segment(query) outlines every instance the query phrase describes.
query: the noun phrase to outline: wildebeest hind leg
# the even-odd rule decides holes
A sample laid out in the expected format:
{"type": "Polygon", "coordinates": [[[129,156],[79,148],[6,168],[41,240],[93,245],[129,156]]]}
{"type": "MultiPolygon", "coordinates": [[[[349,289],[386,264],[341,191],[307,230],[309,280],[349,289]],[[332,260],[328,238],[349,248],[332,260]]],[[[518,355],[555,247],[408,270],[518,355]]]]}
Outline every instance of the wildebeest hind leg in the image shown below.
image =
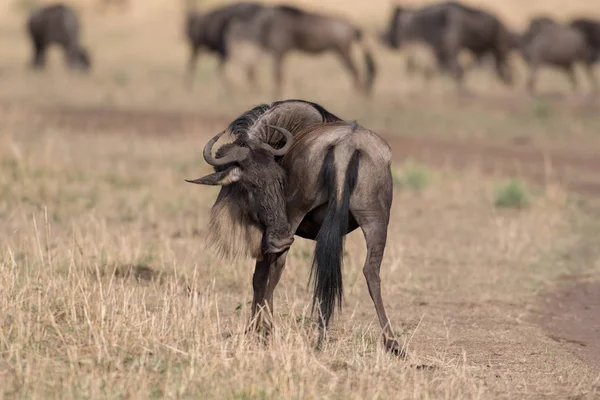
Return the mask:
{"type": "Polygon", "coordinates": [[[375,307],[376,311],[382,330],[384,343],[386,350],[402,358],[406,358],[406,353],[400,344],[394,339],[391,325],[386,313],[381,293],[380,267],[382,262],[387,239],[387,228],[389,220],[389,210],[380,208],[377,210],[367,209],[351,210],[362,230],[365,238],[367,249],[367,254],[365,263],[363,269],[363,273],[366,279],[369,292],[375,307]]]}

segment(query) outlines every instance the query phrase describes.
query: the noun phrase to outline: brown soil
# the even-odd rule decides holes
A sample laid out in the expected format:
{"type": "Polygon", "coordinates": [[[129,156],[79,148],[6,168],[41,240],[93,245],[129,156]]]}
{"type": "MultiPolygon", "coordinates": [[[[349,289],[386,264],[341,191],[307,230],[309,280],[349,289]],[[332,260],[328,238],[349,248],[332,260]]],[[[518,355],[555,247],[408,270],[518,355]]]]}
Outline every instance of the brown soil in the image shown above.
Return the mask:
{"type": "MultiPolygon", "coordinates": [[[[586,152],[575,152],[570,150],[551,148],[542,149],[528,143],[516,143],[512,145],[491,145],[475,141],[464,142],[427,138],[409,137],[389,133],[381,135],[387,139],[397,160],[401,161],[409,158],[424,164],[437,167],[464,168],[475,167],[489,174],[504,176],[518,176],[540,184],[546,183],[550,180],[559,182],[569,191],[593,197],[600,197],[600,158],[590,149],[586,152]]],[[[545,329],[550,337],[570,347],[583,359],[600,367],[600,283],[587,283],[575,282],[558,291],[542,296],[540,306],[541,311],[533,320],[545,329]]],[[[80,132],[85,132],[87,127],[92,131],[150,134],[196,134],[203,131],[203,136],[207,135],[206,129],[220,129],[229,122],[230,117],[186,114],[110,110],[106,109],[89,110],[61,109],[37,110],[42,122],[60,126],[67,126],[80,132]]]]}
{"type": "Polygon", "coordinates": [[[600,312],[600,282],[581,282],[575,281],[565,285],[560,290],[546,294],[541,298],[540,305],[541,310],[540,314],[533,318],[534,322],[538,323],[549,333],[549,337],[568,346],[574,353],[584,360],[600,368],[600,312]]]}

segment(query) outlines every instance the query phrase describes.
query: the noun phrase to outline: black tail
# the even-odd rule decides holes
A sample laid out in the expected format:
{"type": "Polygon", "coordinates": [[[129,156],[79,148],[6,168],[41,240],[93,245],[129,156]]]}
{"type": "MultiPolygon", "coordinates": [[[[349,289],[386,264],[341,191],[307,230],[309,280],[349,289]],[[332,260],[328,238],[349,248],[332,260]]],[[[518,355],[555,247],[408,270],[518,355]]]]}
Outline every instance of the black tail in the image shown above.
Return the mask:
{"type": "Polygon", "coordinates": [[[337,199],[336,170],[334,156],[334,148],[333,144],[328,150],[325,157],[320,176],[322,188],[328,192],[328,202],[326,215],[316,238],[316,244],[311,273],[309,279],[314,281],[314,289],[312,309],[313,313],[316,306],[319,308],[322,326],[327,327],[334,313],[336,304],[341,309],[343,296],[342,269],[344,237],[348,229],[349,206],[350,198],[357,181],[359,157],[360,153],[358,150],[354,152],[347,167],[343,187],[341,202],[339,205],[337,199]]]}

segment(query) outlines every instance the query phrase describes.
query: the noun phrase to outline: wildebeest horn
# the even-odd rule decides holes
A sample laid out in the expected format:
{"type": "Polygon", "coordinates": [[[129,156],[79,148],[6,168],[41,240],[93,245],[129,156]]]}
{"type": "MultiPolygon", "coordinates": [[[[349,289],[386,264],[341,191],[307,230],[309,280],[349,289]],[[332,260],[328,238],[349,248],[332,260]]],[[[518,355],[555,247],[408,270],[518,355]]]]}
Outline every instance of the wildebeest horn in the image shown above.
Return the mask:
{"type": "Polygon", "coordinates": [[[219,166],[238,161],[244,160],[247,156],[249,152],[249,148],[240,147],[236,147],[229,151],[227,155],[219,158],[215,158],[212,154],[212,149],[215,143],[225,132],[225,130],[215,136],[207,142],[204,148],[203,153],[204,158],[207,163],[213,166],[219,166]]]}
{"type": "Polygon", "coordinates": [[[267,143],[262,143],[261,146],[267,150],[268,150],[275,156],[282,156],[286,154],[290,148],[293,142],[293,135],[291,132],[284,128],[272,125],[267,125],[267,126],[276,130],[285,136],[286,140],[286,144],[280,149],[275,149],[267,143]]]}

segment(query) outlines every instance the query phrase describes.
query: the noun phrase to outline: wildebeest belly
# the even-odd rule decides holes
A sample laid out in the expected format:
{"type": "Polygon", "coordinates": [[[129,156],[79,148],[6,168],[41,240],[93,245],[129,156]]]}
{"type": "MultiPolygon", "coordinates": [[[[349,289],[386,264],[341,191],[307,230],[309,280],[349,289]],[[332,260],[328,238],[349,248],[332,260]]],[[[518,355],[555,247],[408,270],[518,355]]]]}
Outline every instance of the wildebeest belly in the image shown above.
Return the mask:
{"type": "MultiPolygon", "coordinates": [[[[296,235],[306,239],[315,240],[326,214],[327,208],[327,204],[323,204],[307,213],[296,231],[296,235]]],[[[349,233],[355,230],[359,225],[351,213],[350,212],[348,223],[348,229],[346,233],[349,233]]]]}
{"type": "Polygon", "coordinates": [[[532,55],[544,63],[553,64],[558,66],[567,65],[579,59],[583,58],[586,50],[585,42],[582,36],[576,32],[570,31],[563,31],[560,35],[556,34],[543,37],[536,38],[533,47],[532,55]]]}
{"type": "Polygon", "coordinates": [[[305,23],[307,24],[297,26],[293,31],[293,40],[295,47],[308,53],[319,53],[336,48],[344,47],[348,41],[348,34],[346,26],[338,26],[338,24],[331,23],[330,25],[313,23],[305,23]]]}

